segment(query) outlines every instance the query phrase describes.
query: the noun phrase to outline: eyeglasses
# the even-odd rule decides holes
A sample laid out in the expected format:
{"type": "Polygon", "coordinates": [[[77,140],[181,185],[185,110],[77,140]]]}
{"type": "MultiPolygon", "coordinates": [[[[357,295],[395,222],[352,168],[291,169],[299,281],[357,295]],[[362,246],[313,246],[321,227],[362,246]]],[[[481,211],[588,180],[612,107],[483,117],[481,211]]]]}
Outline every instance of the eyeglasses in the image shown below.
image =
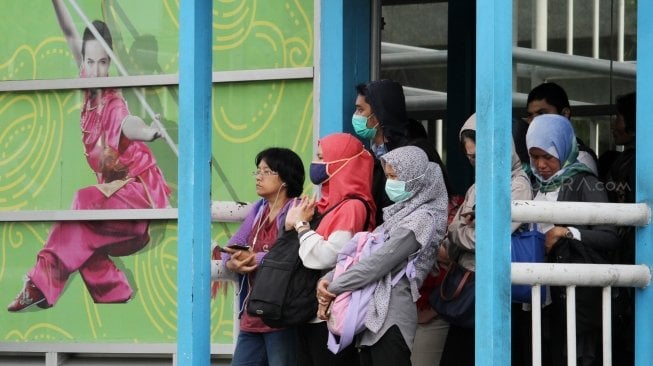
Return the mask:
{"type": "Polygon", "coordinates": [[[252,175],[253,177],[260,176],[258,175],[265,177],[271,176],[278,175],[278,173],[270,170],[262,170],[258,169],[254,171],[253,170],[252,175]]]}

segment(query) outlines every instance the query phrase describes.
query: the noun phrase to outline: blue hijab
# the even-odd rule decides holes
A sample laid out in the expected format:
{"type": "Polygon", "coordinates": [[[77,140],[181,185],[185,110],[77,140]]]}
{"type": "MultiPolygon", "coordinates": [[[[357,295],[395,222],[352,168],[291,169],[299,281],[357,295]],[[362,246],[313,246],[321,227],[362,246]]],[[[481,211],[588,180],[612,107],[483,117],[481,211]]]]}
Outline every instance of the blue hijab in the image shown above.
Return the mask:
{"type": "Polygon", "coordinates": [[[565,182],[575,175],[582,172],[593,173],[588,167],[577,160],[578,154],[578,146],[573,128],[570,122],[566,117],[555,114],[544,114],[534,118],[528,129],[526,136],[526,144],[529,152],[531,148],[538,148],[555,157],[560,161],[561,169],[553,175],[547,179],[543,178],[531,163],[532,170],[539,183],[538,191],[543,192],[551,192],[556,190],[565,182]]]}

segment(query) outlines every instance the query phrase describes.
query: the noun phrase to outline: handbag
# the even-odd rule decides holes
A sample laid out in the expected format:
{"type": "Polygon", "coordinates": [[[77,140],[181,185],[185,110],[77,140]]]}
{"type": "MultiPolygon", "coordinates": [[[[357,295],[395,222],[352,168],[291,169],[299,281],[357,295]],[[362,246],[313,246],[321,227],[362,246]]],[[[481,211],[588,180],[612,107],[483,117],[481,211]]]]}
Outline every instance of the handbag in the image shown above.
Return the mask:
{"type": "Polygon", "coordinates": [[[467,270],[455,262],[451,262],[441,284],[434,289],[429,299],[432,307],[443,319],[454,325],[467,328],[473,328],[475,320],[475,272],[467,270]]]}
{"type": "MultiPolygon", "coordinates": [[[[517,263],[529,262],[532,263],[539,263],[544,262],[544,258],[545,252],[544,247],[545,235],[538,231],[536,225],[531,229],[525,224],[511,235],[511,261],[517,263]]],[[[531,303],[531,298],[532,294],[530,285],[512,285],[512,302],[519,303],[531,303]]],[[[546,290],[545,286],[541,286],[541,300],[545,297],[546,290]]]]}

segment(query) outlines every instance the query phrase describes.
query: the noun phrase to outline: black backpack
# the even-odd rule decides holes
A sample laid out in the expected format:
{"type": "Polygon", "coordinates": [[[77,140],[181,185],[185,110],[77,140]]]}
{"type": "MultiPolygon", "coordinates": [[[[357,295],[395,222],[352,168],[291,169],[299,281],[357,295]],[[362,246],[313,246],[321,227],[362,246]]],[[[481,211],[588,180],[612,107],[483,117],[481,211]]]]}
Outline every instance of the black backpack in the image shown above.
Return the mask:
{"type": "MultiPolygon", "coordinates": [[[[248,314],[259,317],[270,327],[279,328],[303,324],[313,319],[317,313],[316,286],[324,271],[306,268],[298,254],[299,240],[297,233],[293,230],[286,231],[281,227],[282,233],[277,239],[274,245],[266,255],[256,271],[256,276],[247,306],[248,314]]],[[[364,228],[369,229],[370,217],[370,208],[366,201],[359,197],[347,197],[321,215],[315,215],[310,224],[311,229],[315,229],[323,218],[332,210],[348,199],[357,199],[365,204],[367,214],[364,228]]]]}

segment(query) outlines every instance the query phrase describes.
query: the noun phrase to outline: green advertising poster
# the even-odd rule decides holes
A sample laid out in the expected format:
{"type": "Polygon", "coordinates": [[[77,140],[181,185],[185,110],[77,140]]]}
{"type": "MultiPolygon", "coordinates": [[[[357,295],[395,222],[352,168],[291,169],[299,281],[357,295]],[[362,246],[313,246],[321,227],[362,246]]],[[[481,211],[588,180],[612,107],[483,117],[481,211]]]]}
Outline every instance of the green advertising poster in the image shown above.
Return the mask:
{"type": "MultiPolygon", "coordinates": [[[[0,93],[0,211],[70,210],[96,208],[154,208],[177,207],[178,160],[173,148],[178,145],[178,89],[176,84],[87,91],[69,87],[14,91],[5,86],[0,93]],[[124,142],[128,116],[137,116],[150,126],[152,110],[171,139],[157,138],[153,141],[124,142]]],[[[44,302],[20,311],[0,310],[0,342],[171,343],[176,341],[177,303],[177,225],[174,220],[88,221],[80,222],[0,221],[0,304],[8,306],[21,291],[27,278],[34,278],[53,303],[44,302]]],[[[179,1],[163,0],[125,1],[79,0],[25,1],[9,0],[0,2],[3,40],[0,44],[0,86],[19,81],[43,80],[74,83],[83,78],[129,75],[165,76],[178,73],[179,1]],[[80,58],[80,42],[74,44],[70,29],[82,36],[87,23],[83,19],[102,20],[110,32],[115,60],[94,56],[93,65],[77,62],[106,51],[96,44],[86,43],[85,58],[80,58]]],[[[259,151],[272,146],[288,147],[300,155],[306,167],[312,155],[313,85],[312,78],[286,80],[281,77],[263,81],[239,81],[214,84],[212,112],[213,144],[212,200],[255,202],[254,158],[259,151]]],[[[215,1],[213,7],[213,71],[228,71],[313,67],[313,0],[260,2],[255,0],[215,1]]],[[[232,343],[234,324],[234,286],[230,284],[211,302],[211,343],[232,343]]],[[[223,245],[238,228],[238,224],[213,222],[212,238],[223,245]]],[[[310,182],[305,183],[304,192],[310,190],[310,182]]]]}

